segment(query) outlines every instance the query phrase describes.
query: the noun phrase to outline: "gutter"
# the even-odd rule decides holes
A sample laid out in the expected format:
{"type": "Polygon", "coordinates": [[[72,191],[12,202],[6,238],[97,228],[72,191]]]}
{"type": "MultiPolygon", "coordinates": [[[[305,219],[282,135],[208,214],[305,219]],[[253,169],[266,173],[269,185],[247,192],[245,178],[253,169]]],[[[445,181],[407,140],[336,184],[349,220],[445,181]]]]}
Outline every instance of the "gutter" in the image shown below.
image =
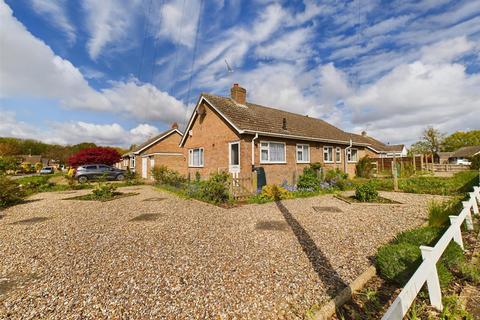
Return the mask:
{"type": "Polygon", "coordinates": [[[344,163],[344,171],[346,174],[347,170],[347,151],[352,148],[353,144],[351,139],[350,138],[350,143],[348,147],[345,148],[344,163]]]}
{"type": "Polygon", "coordinates": [[[251,153],[252,151],[251,158],[252,169],[253,171],[255,161],[255,157],[254,152],[255,146],[254,142],[257,138],[258,140],[258,134],[257,132],[251,142],[251,153]]]}

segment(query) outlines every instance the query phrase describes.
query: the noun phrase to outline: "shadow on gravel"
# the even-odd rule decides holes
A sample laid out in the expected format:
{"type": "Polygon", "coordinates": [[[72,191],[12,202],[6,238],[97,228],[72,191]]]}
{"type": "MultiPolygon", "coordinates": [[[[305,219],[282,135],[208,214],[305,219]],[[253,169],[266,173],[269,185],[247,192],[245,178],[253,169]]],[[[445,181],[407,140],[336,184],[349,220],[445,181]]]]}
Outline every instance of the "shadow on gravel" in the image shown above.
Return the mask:
{"type": "Polygon", "coordinates": [[[330,263],[328,259],[321,250],[317,246],[306,230],[302,226],[293,216],[280,200],[275,202],[275,203],[295,235],[304,252],[307,256],[314,270],[317,274],[320,280],[326,288],[327,294],[333,299],[340,291],[348,286],[333,267],[330,263]]]}
{"type": "Polygon", "coordinates": [[[26,220],[21,220],[11,223],[11,225],[28,225],[42,222],[50,219],[51,218],[43,217],[32,217],[34,218],[24,219],[26,220]]]}
{"type": "Polygon", "coordinates": [[[142,214],[131,219],[130,220],[131,222],[146,221],[154,221],[158,219],[159,218],[161,214],[157,214],[155,213],[153,214],[142,214]]]}

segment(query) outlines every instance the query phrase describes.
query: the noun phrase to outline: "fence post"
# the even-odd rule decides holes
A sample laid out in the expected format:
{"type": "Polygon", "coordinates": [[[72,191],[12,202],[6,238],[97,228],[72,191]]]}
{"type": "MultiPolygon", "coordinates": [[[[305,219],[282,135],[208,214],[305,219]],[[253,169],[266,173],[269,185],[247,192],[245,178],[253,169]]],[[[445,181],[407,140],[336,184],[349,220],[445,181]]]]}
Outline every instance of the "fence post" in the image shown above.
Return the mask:
{"type": "Polygon", "coordinates": [[[479,209],[477,201],[477,199],[474,192],[470,192],[469,194],[471,199],[473,212],[475,214],[479,214],[479,209]]]}
{"type": "MultiPolygon", "coordinates": [[[[444,310],[443,309],[440,284],[436,267],[435,261],[431,260],[430,271],[426,278],[427,285],[429,296],[430,301],[432,306],[441,311],[444,310]]],[[[435,249],[432,247],[424,246],[420,246],[422,257],[423,260],[427,260],[431,258],[432,252],[435,249]]]]}
{"type": "MultiPolygon", "coordinates": [[[[454,233],[453,240],[463,249],[464,249],[462,236],[461,233],[461,226],[459,225],[457,225],[454,231],[454,233]]],[[[452,226],[455,225],[458,218],[458,216],[450,215],[449,218],[450,218],[450,222],[452,226]]]]}
{"type": "Polygon", "coordinates": [[[465,220],[467,228],[467,230],[473,230],[473,223],[472,218],[470,205],[470,201],[462,201],[463,206],[466,211],[467,209],[467,214],[465,220]]]}

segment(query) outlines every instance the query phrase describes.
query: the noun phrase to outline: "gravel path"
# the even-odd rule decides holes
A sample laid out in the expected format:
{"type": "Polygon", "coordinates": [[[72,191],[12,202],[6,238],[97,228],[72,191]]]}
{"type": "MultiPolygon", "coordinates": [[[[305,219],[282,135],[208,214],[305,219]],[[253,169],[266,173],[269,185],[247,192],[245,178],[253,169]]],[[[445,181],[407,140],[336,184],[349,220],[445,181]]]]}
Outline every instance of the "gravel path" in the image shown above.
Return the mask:
{"type": "Polygon", "coordinates": [[[227,210],[192,200],[181,199],[148,186],[121,188],[126,192],[137,192],[141,194],[104,203],[62,199],[91,192],[87,190],[38,194],[30,198],[30,202],[7,209],[0,221],[0,319],[96,319],[101,318],[214,319],[286,319],[303,318],[310,307],[320,304],[366,269],[378,246],[388,241],[398,232],[425,223],[427,201],[439,197],[408,194],[381,193],[387,197],[406,204],[400,205],[351,205],[329,196],[284,201],[278,204],[248,205],[227,210]]]}

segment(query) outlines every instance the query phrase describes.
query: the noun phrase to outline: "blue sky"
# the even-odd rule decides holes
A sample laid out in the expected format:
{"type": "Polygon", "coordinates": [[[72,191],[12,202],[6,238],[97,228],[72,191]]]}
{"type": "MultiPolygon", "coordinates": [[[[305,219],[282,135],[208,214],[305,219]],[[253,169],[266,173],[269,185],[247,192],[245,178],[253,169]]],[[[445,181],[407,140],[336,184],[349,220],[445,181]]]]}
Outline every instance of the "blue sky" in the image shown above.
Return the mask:
{"type": "Polygon", "coordinates": [[[140,142],[165,129],[174,121],[184,125],[200,92],[204,91],[227,96],[232,83],[239,83],[246,88],[249,101],[321,118],[352,132],[364,131],[386,142],[414,142],[424,128],[430,124],[445,132],[480,128],[480,1],[451,1],[439,0],[417,1],[291,1],[103,0],[68,1],[64,0],[0,0],[0,112],[4,115],[0,125],[0,136],[15,136],[65,144],[92,141],[102,144],[125,146],[140,142]],[[227,72],[226,59],[234,72],[227,72]]]}

